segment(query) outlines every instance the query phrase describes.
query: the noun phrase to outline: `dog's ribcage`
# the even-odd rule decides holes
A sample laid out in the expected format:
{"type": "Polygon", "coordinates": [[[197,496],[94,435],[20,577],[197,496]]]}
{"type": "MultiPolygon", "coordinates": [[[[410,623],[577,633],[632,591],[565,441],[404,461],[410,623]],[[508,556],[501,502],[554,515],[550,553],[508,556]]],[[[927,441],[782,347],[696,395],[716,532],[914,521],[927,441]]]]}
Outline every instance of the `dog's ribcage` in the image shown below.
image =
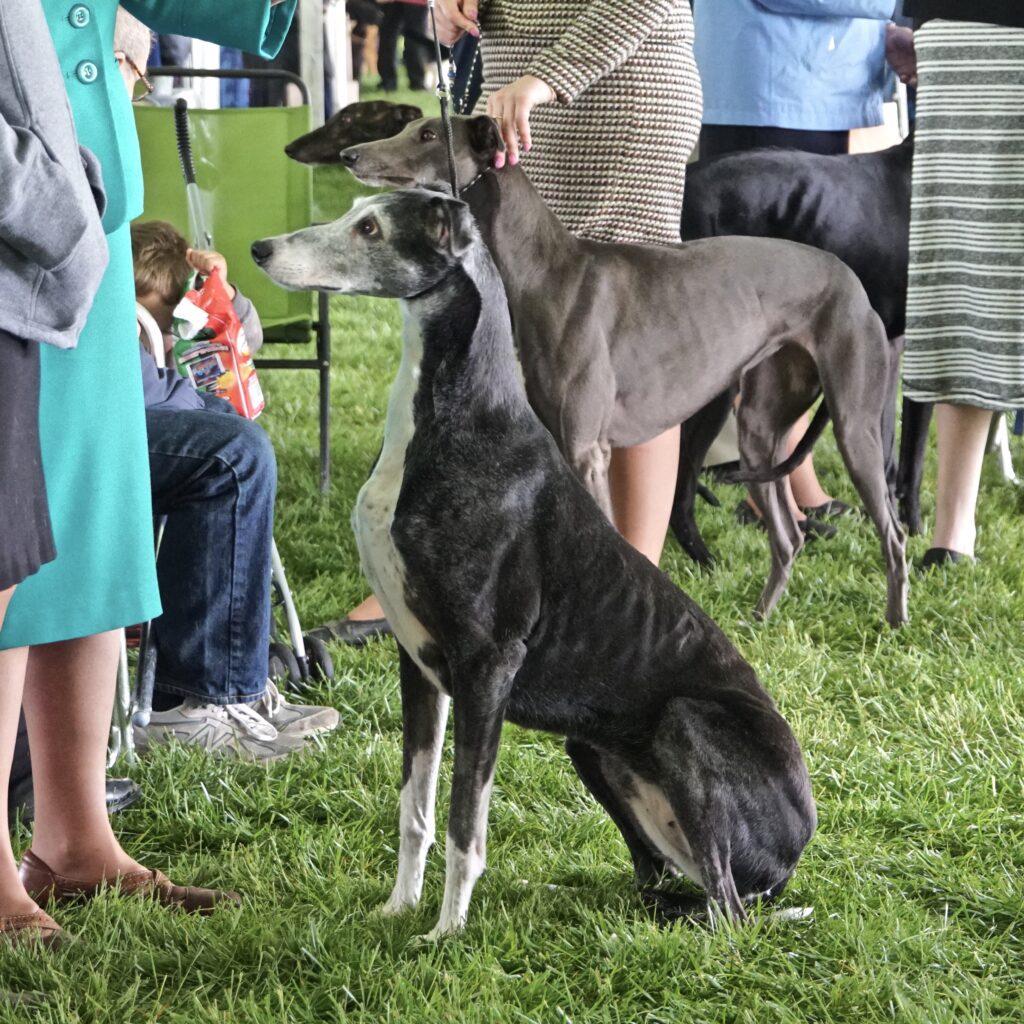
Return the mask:
{"type": "Polygon", "coordinates": [[[394,545],[391,534],[395,510],[403,480],[406,450],[414,434],[413,402],[419,381],[423,347],[417,324],[409,316],[404,321],[403,352],[399,369],[389,397],[382,451],[370,477],[359,492],[353,513],[352,521],[362,568],[381,604],[398,641],[414,660],[430,682],[443,690],[435,672],[422,662],[419,651],[432,640],[421,622],[409,609],[406,598],[406,572],[403,558],[394,545]]]}

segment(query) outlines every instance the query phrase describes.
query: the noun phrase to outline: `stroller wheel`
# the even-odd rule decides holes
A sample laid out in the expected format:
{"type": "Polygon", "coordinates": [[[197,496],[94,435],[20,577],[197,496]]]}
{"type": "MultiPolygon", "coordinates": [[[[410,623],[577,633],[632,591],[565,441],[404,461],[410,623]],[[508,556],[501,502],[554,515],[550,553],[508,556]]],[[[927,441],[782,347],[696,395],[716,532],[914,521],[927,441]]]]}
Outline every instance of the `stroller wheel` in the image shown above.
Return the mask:
{"type": "Polygon", "coordinates": [[[325,643],[316,637],[304,634],[303,639],[305,646],[310,679],[314,680],[318,679],[331,680],[334,676],[333,660],[325,643]]]}
{"type": "Polygon", "coordinates": [[[291,648],[280,642],[275,641],[270,644],[268,673],[275,682],[286,686],[295,685],[301,682],[301,670],[297,659],[291,648]]]}

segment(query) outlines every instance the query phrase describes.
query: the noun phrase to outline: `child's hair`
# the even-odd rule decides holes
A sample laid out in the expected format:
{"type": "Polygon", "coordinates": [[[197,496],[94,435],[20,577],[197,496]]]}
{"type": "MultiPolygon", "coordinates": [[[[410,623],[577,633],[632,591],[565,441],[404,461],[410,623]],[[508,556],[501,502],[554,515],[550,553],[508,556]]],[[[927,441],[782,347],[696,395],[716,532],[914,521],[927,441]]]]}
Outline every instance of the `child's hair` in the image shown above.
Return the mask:
{"type": "Polygon", "coordinates": [[[174,307],[181,297],[190,272],[186,257],[188,246],[185,238],[168,222],[156,220],[132,223],[131,228],[131,237],[136,295],[155,294],[165,303],[174,307]]]}

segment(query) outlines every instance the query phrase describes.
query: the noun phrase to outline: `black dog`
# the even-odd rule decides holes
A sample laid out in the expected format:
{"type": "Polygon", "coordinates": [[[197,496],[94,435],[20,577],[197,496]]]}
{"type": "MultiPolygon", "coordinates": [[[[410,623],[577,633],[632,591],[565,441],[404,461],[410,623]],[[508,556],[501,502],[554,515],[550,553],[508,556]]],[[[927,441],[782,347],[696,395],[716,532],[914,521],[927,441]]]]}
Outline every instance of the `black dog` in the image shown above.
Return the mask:
{"type": "Polygon", "coordinates": [[[415,106],[384,101],[362,101],[347,105],[336,113],[322,126],[294,140],[285,147],[286,155],[299,162],[318,165],[340,163],[340,152],[349,146],[390,137],[402,130],[406,124],[423,116],[422,111],[415,106]]]}
{"type": "MultiPolygon", "coordinates": [[[[608,812],[626,840],[641,885],[678,871],[702,886],[718,913],[743,921],[745,899],[776,896],[791,875],[817,823],[809,780],[798,742],[751,668],[711,619],[615,531],[571,470],[527,401],[516,359],[507,302],[499,275],[464,203],[424,191],[399,191],[362,200],[336,223],[258,242],[252,255],[282,286],[403,297],[404,351],[388,407],[383,448],[352,516],[362,563],[399,641],[404,731],[398,878],[384,912],[398,913],[418,904],[434,824],[434,796],[450,695],[455,708],[455,757],[447,840],[445,893],[433,938],[461,928],[485,858],[487,811],[503,720],[567,736],[567,751],[585,785],[608,812]]],[[[687,912],[696,901],[653,890],[649,900],[665,914],[687,912]]]]}
{"type": "MultiPolygon", "coordinates": [[[[771,237],[804,243],[837,255],[857,274],[890,339],[897,340],[904,334],[908,268],[908,246],[913,136],[881,152],[855,155],[825,156],[786,149],[764,149],[732,154],[693,164],[688,170],[680,234],[684,241],[727,235],[771,237]]],[[[701,539],[692,513],[703,459],[730,409],[735,392],[728,392],[711,403],[685,423],[672,527],[682,545],[696,560],[709,564],[711,556],[701,539]]],[[[920,533],[920,487],[931,406],[905,400],[898,472],[889,449],[887,473],[899,499],[902,518],[912,533],[920,533]]],[[[886,435],[892,438],[895,422],[886,424],[886,435]]]]}

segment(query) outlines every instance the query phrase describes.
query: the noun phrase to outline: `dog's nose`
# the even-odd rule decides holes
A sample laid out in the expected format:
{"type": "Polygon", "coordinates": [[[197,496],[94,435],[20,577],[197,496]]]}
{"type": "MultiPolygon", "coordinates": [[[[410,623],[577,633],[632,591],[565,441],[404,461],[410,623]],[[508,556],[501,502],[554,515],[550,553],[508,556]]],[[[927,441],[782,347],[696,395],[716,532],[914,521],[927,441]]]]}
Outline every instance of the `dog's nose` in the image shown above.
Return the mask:
{"type": "Polygon", "coordinates": [[[287,156],[291,157],[295,151],[295,144],[293,141],[284,147],[284,151],[287,156]]]}
{"type": "Polygon", "coordinates": [[[359,154],[357,150],[350,148],[341,151],[340,158],[342,163],[349,167],[355,166],[359,158],[359,154]]]}
{"type": "Polygon", "coordinates": [[[261,265],[268,260],[272,252],[273,246],[271,242],[267,240],[256,240],[251,247],[251,252],[253,260],[259,265],[261,265]]]}

